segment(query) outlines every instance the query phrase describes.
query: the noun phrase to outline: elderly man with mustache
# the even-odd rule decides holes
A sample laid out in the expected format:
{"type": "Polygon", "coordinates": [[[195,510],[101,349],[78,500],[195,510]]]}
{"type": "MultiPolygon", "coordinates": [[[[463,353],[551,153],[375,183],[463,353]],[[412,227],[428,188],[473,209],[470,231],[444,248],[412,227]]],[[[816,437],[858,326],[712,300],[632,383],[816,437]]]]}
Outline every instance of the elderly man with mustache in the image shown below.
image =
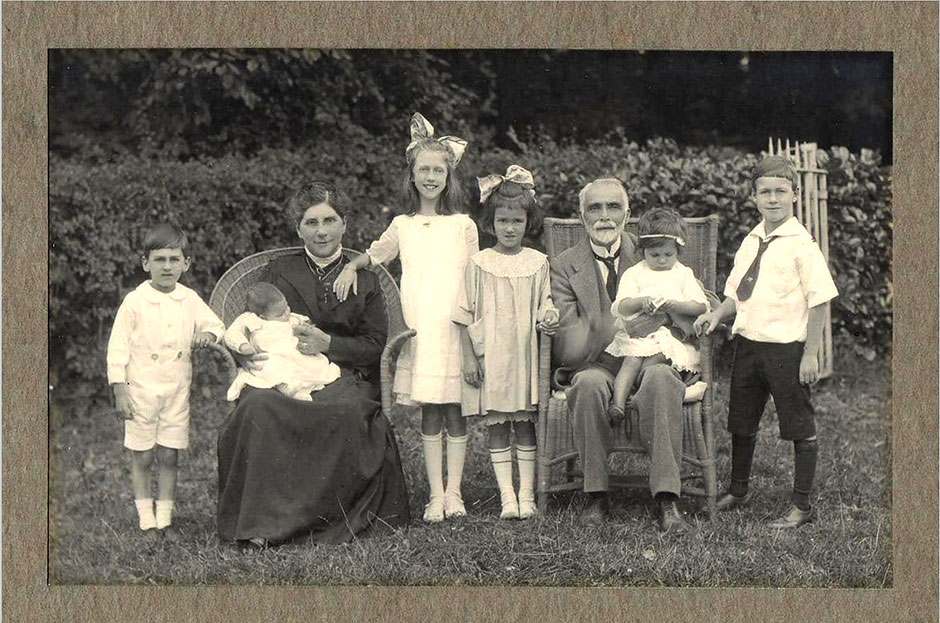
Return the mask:
{"type": "MultiPolygon", "coordinates": [[[[579,192],[580,217],[588,233],[587,239],[559,254],[552,263],[551,283],[553,299],[560,312],[559,327],[554,339],[553,352],[556,384],[564,387],[584,474],[584,490],[590,499],[580,518],[587,524],[598,525],[605,521],[609,512],[608,497],[608,455],[613,439],[613,430],[607,416],[615,376],[621,360],[604,352],[615,333],[611,304],[616,295],[618,279],[624,270],[641,259],[634,236],[623,231],[625,222],[630,213],[626,190],[622,182],[612,177],[591,181],[579,192]]],[[[658,526],[661,531],[681,533],[692,528],[683,518],[676,505],[681,490],[680,473],[683,428],[681,411],[685,385],[674,368],[663,363],[648,366],[640,372],[632,402],[639,415],[637,435],[650,456],[649,487],[659,509],[658,526]]]]}

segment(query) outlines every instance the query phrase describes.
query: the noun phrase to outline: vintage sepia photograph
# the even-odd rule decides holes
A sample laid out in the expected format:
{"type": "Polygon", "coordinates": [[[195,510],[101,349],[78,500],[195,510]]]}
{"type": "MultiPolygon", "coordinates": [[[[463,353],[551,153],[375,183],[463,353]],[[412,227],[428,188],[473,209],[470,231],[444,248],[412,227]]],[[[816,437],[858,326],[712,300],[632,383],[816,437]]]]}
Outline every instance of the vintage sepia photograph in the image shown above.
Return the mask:
{"type": "Polygon", "coordinates": [[[937,608],[937,303],[938,5],[928,3],[664,2],[24,2],[3,4],[3,610],[15,621],[496,621],[777,622],[932,621],[937,608]]]}
{"type": "Polygon", "coordinates": [[[889,587],[893,586],[889,411],[892,353],[892,53],[763,51],[149,48],[145,49],[50,49],[48,59],[50,444],[49,581],[54,584],[204,584],[765,587],[889,587]]]}

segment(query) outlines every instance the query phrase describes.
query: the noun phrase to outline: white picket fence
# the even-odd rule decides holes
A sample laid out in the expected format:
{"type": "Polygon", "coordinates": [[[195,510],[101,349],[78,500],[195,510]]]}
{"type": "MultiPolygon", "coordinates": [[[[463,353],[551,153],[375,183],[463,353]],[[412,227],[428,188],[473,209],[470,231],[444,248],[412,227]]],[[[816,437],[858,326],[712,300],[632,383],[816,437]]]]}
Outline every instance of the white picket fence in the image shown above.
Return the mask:
{"type": "MultiPolygon", "coordinates": [[[[828,263],[829,257],[827,172],[818,166],[816,157],[817,143],[805,143],[776,140],[768,138],[768,155],[786,155],[795,166],[799,174],[799,184],[795,214],[798,219],[815,239],[828,263]]],[[[822,377],[830,377],[833,371],[833,362],[831,316],[830,306],[827,302],[822,347],[819,354],[820,373],[822,377]]]]}

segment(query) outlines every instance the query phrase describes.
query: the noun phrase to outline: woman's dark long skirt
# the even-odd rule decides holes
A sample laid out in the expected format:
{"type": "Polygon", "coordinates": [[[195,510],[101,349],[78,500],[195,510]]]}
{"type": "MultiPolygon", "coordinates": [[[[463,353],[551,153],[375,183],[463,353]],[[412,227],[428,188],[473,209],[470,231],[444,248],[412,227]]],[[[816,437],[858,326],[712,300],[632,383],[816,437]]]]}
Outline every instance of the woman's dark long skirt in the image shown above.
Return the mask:
{"type": "Polygon", "coordinates": [[[307,534],[317,543],[342,543],[369,529],[382,530],[406,525],[409,521],[408,498],[398,450],[392,430],[382,413],[374,386],[353,376],[344,376],[315,394],[313,403],[294,400],[274,390],[245,387],[236,408],[220,432],[218,442],[219,480],[218,529],[221,540],[238,540],[260,537],[276,542],[307,534]]]}

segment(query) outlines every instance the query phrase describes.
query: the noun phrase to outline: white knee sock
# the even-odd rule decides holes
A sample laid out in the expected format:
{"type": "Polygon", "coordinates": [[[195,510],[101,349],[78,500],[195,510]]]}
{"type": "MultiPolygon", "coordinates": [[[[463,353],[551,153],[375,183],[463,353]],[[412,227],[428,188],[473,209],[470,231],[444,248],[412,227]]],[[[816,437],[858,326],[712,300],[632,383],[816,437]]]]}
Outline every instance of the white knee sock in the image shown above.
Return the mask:
{"type": "Polygon", "coordinates": [[[156,502],[156,513],[155,520],[157,529],[162,529],[170,525],[172,520],[172,512],[174,508],[174,500],[158,500],[156,502]]]}
{"type": "Polygon", "coordinates": [[[520,498],[530,499],[534,499],[534,486],[536,466],[536,446],[526,446],[516,445],[516,455],[518,463],[520,485],[519,486],[520,498]]]}
{"type": "Polygon", "coordinates": [[[447,481],[446,494],[455,495],[461,498],[461,484],[467,444],[468,436],[464,435],[460,437],[451,437],[448,433],[447,438],[447,481]]]}
{"type": "Polygon", "coordinates": [[[422,439],[424,452],[424,456],[431,498],[442,497],[444,493],[443,480],[443,451],[442,442],[443,432],[433,435],[428,435],[422,434],[422,439]]]}
{"type": "Polygon", "coordinates": [[[139,528],[142,530],[147,530],[156,527],[156,522],[154,514],[153,498],[143,498],[141,499],[135,499],[135,505],[138,513],[139,521],[139,528]]]}
{"type": "Polygon", "coordinates": [[[512,463],[511,450],[508,446],[507,448],[498,450],[490,449],[490,456],[500,493],[502,498],[514,497],[515,493],[513,487],[513,472],[512,463]]]}

